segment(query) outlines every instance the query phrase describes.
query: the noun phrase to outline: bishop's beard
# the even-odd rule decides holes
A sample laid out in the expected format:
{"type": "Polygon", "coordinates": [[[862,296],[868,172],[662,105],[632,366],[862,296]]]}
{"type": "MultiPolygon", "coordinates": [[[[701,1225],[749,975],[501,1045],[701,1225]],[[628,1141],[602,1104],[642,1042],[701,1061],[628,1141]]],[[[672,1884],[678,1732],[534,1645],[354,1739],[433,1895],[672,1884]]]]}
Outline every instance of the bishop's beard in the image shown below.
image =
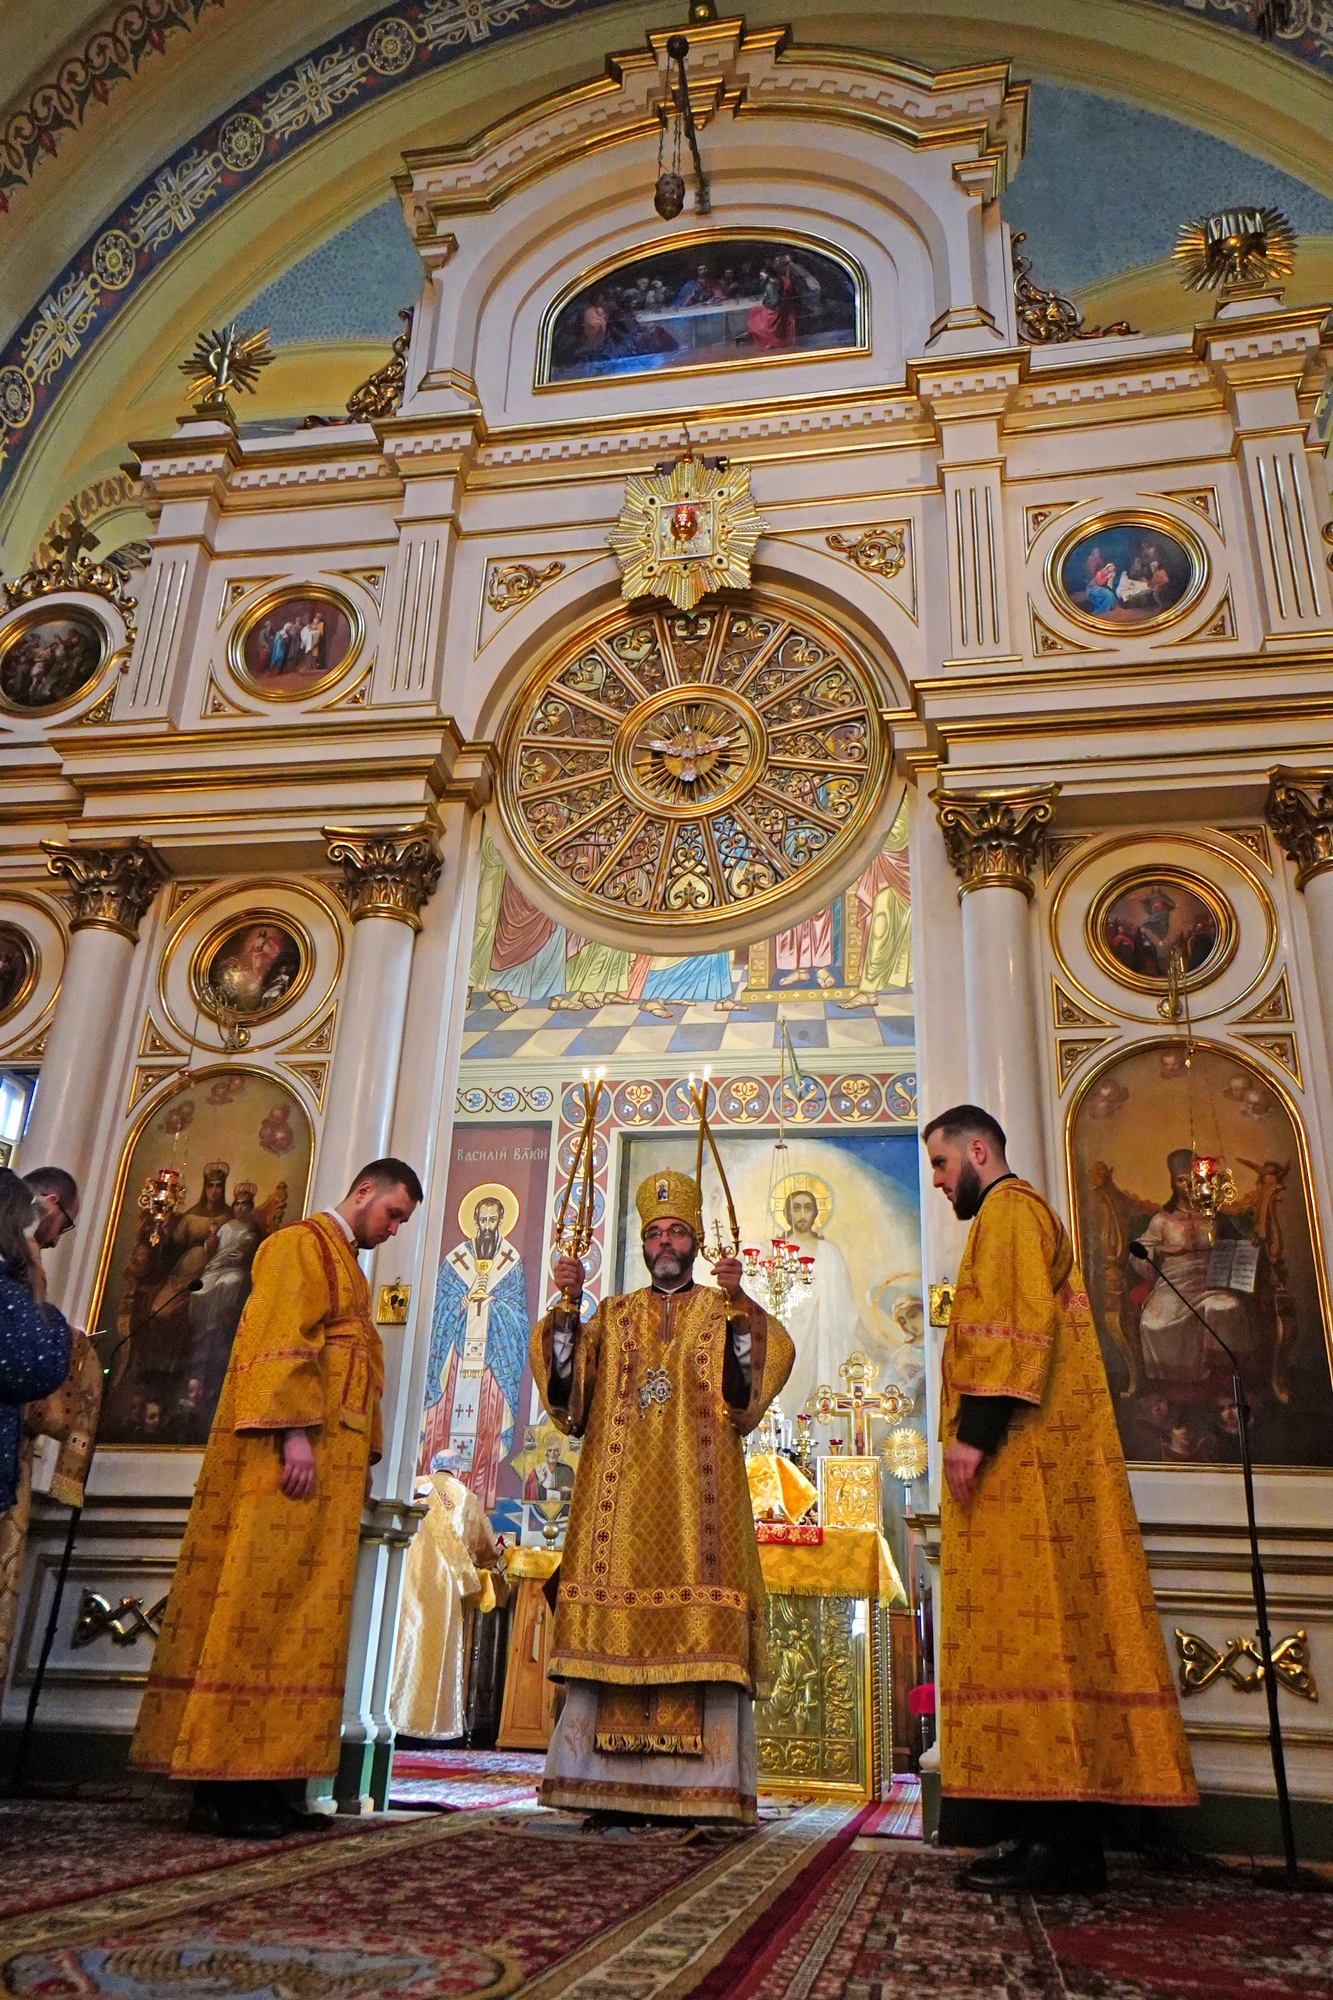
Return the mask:
{"type": "Polygon", "coordinates": [[[976,1216],[981,1205],[984,1192],[977,1169],[967,1160],[960,1170],[952,1204],[956,1217],[960,1220],[971,1220],[976,1216]]]}
{"type": "Polygon", "coordinates": [[[675,1286],[688,1274],[693,1258],[685,1258],[670,1250],[663,1249],[652,1259],[645,1251],[645,1260],[654,1283],[675,1286]]]}

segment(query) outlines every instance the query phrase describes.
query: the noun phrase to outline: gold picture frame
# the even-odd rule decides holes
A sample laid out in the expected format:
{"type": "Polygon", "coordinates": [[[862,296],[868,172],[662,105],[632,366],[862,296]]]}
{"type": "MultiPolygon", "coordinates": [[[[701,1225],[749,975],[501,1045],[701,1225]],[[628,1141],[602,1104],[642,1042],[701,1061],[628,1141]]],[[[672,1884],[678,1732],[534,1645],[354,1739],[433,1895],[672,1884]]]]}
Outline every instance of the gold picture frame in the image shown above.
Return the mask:
{"type": "Polygon", "coordinates": [[[15,945],[17,957],[22,961],[22,968],[8,999],[4,998],[4,982],[9,970],[0,962],[0,1024],[8,1021],[20,1012],[33,993],[40,975],[41,955],[36,942],[18,925],[8,918],[0,921],[0,948],[11,942],[15,945]]]}
{"type": "Polygon", "coordinates": [[[1211,571],[1205,544],[1191,526],[1159,510],[1137,507],[1110,509],[1071,524],[1053,545],[1045,564],[1045,587],[1051,603],[1063,616],[1084,630],[1108,639],[1159,631],[1188,615],[1205,592],[1211,571]],[[1103,586],[1114,599],[1126,588],[1129,566],[1115,559],[1115,550],[1129,547],[1136,532],[1172,544],[1170,600],[1155,611],[1139,616],[1132,602],[1118,602],[1115,610],[1099,613],[1087,605],[1079,605],[1069,587],[1068,564],[1085,544],[1105,542],[1109,561],[1122,570],[1118,584],[1103,586]],[[1178,573],[1181,560],[1189,572],[1182,580],[1178,573]]]}
{"type": "Polygon", "coordinates": [[[263,701],[278,703],[306,701],[327,691],[346,678],[360,655],[365,641],[365,620],[353,600],[326,584],[289,578],[267,590],[247,604],[234,623],[227,642],[227,665],[232,676],[244,690],[263,701]],[[248,658],[250,642],[267,620],[272,620],[283,605],[323,605],[348,624],[348,640],[335,663],[298,686],[280,686],[276,677],[270,682],[256,677],[255,662],[248,658]]]}
{"type": "Polygon", "coordinates": [[[1187,994],[1213,983],[1232,963],[1239,939],[1239,925],[1233,905],[1223,891],[1204,877],[1177,866],[1143,864],[1112,877],[1094,897],[1085,916],[1084,937],[1088,951],[1101,972],[1123,988],[1155,997],[1166,995],[1172,984],[1161,955],[1178,945],[1185,947],[1185,964],[1176,989],[1187,994]],[[1143,911],[1143,899],[1157,889],[1166,907],[1155,914],[1143,911]],[[1119,954],[1107,937],[1112,923],[1118,924],[1124,947],[1119,954]],[[1213,935],[1195,964],[1189,960],[1197,951],[1210,921],[1213,935]],[[1128,920],[1137,900],[1143,920],[1131,934],[1128,920]],[[1148,959],[1164,966],[1160,972],[1150,969],[1148,959]],[[1117,905],[1126,906],[1118,918],[1117,905]]]}
{"type": "Polygon", "coordinates": [[[104,618],[84,604],[61,604],[46,596],[27,607],[0,634],[0,707],[7,713],[25,717],[45,716],[66,708],[91,693],[111,657],[111,631],[104,618]],[[15,698],[8,688],[14,672],[13,656],[26,637],[41,625],[55,626],[60,624],[81,626],[96,637],[96,659],[76,684],[51,700],[24,702],[15,698]]]}
{"type": "Polygon", "coordinates": [[[291,1007],[305,991],[313,974],[316,955],[314,943],[307,929],[291,913],[269,907],[235,912],[214,924],[202,937],[192,953],[189,970],[190,992],[201,1012],[216,1022],[221,1018],[216,994],[206,975],[213,959],[230,936],[264,927],[280,930],[296,947],[297,963],[280,996],[252,1011],[233,1010],[247,1028],[271,1020],[291,1007]]]}
{"type": "Polygon", "coordinates": [[[631,251],[619,251],[573,277],[544,308],[539,325],[534,382],[535,392],[603,386],[609,382],[709,374],[817,359],[863,356],[871,352],[869,283],[863,268],[852,254],[826,240],[795,230],[736,228],[721,234],[714,230],[698,229],[672,236],[662,236],[631,251]],[[853,336],[849,343],[808,348],[785,347],[770,353],[752,352],[732,358],[699,363],[683,362],[663,367],[574,376],[552,379],[553,347],[559,317],[581,292],[618,273],[626,274],[654,258],[704,251],[718,257],[729,245],[752,246],[814,254],[839,267],[851,283],[853,298],[853,336]]]}

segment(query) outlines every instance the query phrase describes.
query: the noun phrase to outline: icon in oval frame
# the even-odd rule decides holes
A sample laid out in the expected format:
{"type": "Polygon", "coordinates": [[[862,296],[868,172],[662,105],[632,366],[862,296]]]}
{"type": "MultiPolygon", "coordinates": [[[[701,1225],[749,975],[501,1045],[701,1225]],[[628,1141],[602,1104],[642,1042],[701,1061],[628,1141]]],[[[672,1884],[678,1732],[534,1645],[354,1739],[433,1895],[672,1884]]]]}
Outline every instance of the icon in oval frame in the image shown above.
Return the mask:
{"type": "Polygon", "coordinates": [[[92,689],[106,664],[111,650],[111,634],[104,620],[83,605],[54,605],[45,601],[32,605],[0,635],[0,701],[7,710],[22,715],[43,715],[69,705],[92,689]]]}
{"type": "Polygon", "coordinates": [[[304,701],[343,680],[359,655],[364,641],[364,620],[352,601],[325,584],[288,582],[263,593],[241,613],[232,629],[228,646],[228,665],[233,676],[245,690],[268,702],[304,701]]]}
{"type": "Polygon", "coordinates": [[[1134,634],[1157,630],[1178,620],[1196,606],[1209,577],[1208,556],[1201,540],[1188,526],[1153,511],[1131,509],[1108,513],[1073,526],[1054,546],[1046,563],[1046,586],[1052,602],[1062,613],[1087,630],[1106,635],[1134,634]]]}
{"type": "Polygon", "coordinates": [[[305,990],[314,968],[315,952],[309,933],[289,913],[261,908],[232,914],[215,924],[198,943],[190,959],[190,989],[199,1010],[218,1023],[225,1018],[248,1029],[286,1011],[305,990]]]}
{"type": "Polygon", "coordinates": [[[1179,991],[1189,992],[1212,983],[1233,960],[1238,940],[1238,923],[1231,903],[1216,886],[1199,876],[1177,868],[1141,866],[1115,877],[1098,892],[1088,910],[1085,926],[1086,944],[1100,970],[1117,984],[1145,994],[1166,995],[1170,986],[1170,961],[1174,950],[1180,953],[1179,991]]]}
{"type": "Polygon", "coordinates": [[[19,926],[4,919],[0,924],[0,1023],[13,1018],[31,996],[40,973],[41,957],[35,942],[19,926]]]}

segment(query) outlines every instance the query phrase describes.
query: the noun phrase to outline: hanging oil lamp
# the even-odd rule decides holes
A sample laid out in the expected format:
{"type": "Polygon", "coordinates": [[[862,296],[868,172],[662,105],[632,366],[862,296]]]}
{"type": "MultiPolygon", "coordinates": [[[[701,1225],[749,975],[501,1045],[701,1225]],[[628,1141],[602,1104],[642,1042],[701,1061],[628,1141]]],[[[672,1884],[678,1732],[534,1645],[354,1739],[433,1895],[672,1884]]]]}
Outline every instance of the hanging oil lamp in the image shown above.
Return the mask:
{"type": "Polygon", "coordinates": [[[164,1166],[148,1177],[138,1198],[138,1208],[152,1218],[153,1226],[149,1238],[150,1246],[157,1247],[161,1242],[164,1229],[182,1204],[184,1197],[180,1172],[174,1167],[164,1166]]]}

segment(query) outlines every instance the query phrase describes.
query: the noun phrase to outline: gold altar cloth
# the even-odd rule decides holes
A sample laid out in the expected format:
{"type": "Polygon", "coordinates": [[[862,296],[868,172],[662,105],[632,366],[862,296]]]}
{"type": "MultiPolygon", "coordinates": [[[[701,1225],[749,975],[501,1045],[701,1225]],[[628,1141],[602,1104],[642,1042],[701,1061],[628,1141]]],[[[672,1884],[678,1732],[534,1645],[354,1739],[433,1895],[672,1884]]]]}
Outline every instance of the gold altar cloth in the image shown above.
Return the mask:
{"type": "Polygon", "coordinates": [[[908,1601],[891,1552],[882,1532],[869,1528],[826,1527],[822,1546],[805,1548],[765,1544],[758,1549],[765,1585],[769,1596],[870,1599],[885,1607],[904,1606],[908,1601]]]}
{"type": "Polygon", "coordinates": [[[508,1546],[503,1552],[502,1562],[505,1576],[514,1583],[524,1580],[547,1581],[561,1565],[562,1550],[539,1547],[508,1546]]]}

